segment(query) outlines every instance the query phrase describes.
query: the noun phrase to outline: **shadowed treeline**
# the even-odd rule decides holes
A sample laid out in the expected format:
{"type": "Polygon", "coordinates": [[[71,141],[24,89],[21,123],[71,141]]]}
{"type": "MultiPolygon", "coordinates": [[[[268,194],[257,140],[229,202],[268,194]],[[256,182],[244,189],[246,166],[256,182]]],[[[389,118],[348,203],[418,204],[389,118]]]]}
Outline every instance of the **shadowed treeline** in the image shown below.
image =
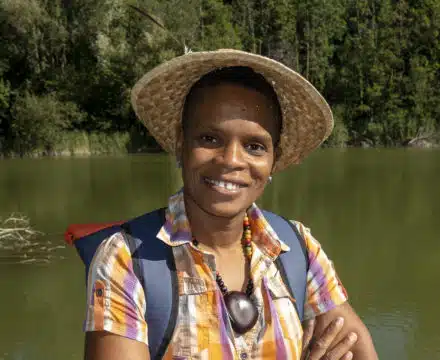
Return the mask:
{"type": "Polygon", "coordinates": [[[326,144],[336,146],[394,146],[407,145],[430,146],[435,144],[439,128],[440,110],[439,66],[440,62],[440,3],[436,0],[411,1],[371,0],[297,0],[293,1],[275,0],[260,1],[252,0],[76,0],[0,0],[0,153],[26,155],[86,155],[102,153],[132,153],[159,150],[154,141],[136,120],[129,103],[130,88],[141,75],[161,62],[183,53],[185,47],[194,51],[230,48],[247,50],[279,60],[301,73],[321,91],[332,106],[336,120],[335,132],[326,144]]]}

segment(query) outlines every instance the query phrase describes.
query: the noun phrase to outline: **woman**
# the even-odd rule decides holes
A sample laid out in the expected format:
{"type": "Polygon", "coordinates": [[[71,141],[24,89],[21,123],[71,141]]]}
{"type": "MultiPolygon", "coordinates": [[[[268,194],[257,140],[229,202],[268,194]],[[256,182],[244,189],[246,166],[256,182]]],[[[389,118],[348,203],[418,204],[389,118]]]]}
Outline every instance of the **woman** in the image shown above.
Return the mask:
{"type": "MultiPolygon", "coordinates": [[[[175,155],[182,169],[183,189],[169,199],[164,223],[156,238],[172,248],[179,284],[179,303],[176,327],[163,359],[300,359],[313,330],[316,341],[308,349],[308,359],[377,359],[370,335],[347,301],[346,293],[328,259],[319,244],[302,224],[294,223],[306,244],[309,263],[305,317],[312,325],[303,344],[303,332],[293,299],[275,263],[276,258],[289,249],[280,239],[255,203],[274,173],[299,162],[327,138],[333,126],[332,114],[326,102],[314,88],[298,74],[277,62],[260,56],[232,50],[192,53],[172,60],[147,73],[133,89],[132,102],[136,113],[163,148],[175,155]]],[[[88,308],[85,329],[87,333],[86,358],[90,360],[149,359],[148,334],[156,329],[149,328],[145,318],[146,298],[142,286],[134,273],[131,252],[120,232],[103,241],[95,255],[88,274],[88,308]],[[105,302],[98,299],[105,291],[105,302]]]]}

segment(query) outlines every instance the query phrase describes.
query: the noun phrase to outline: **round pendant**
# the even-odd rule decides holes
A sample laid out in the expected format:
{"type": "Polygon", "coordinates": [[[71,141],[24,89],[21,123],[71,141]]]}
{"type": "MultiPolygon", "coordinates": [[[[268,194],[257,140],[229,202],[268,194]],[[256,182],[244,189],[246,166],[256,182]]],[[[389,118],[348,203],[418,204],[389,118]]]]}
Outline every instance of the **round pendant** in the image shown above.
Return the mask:
{"type": "Polygon", "coordinates": [[[257,321],[258,317],[258,311],[256,305],[252,301],[245,293],[236,291],[232,291],[224,295],[224,299],[225,303],[230,319],[233,330],[239,334],[243,334],[252,329],[257,321]]]}

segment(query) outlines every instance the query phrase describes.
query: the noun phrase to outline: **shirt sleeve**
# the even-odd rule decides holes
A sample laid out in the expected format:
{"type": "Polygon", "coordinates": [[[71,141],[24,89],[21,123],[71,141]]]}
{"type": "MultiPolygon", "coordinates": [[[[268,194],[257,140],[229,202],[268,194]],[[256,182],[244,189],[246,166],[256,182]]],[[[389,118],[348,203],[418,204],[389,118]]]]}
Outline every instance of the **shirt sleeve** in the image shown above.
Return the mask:
{"type": "Polygon", "coordinates": [[[302,235],[305,241],[308,253],[309,263],[309,268],[307,276],[307,299],[304,310],[304,319],[310,319],[325,313],[342,304],[348,300],[346,291],[339,279],[334,268],[333,264],[324,252],[320,244],[311,234],[310,230],[300,223],[296,222],[295,224],[302,235]]]}
{"type": "Polygon", "coordinates": [[[84,331],[106,331],[148,344],[148,333],[145,319],[146,303],[144,290],[133,270],[133,265],[130,251],[121,234],[117,233],[104,241],[99,247],[96,252],[89,269],[87,283],[87,304],[86,319],[84,325],[84,331]]]}

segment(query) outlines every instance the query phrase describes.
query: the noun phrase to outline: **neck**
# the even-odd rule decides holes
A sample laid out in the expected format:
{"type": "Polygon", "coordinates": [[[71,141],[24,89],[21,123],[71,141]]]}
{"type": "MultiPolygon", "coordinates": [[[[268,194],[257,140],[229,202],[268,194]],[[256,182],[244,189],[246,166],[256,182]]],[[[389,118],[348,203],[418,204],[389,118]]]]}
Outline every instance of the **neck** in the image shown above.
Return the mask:
{"type": "Polygon", "coordinates": [[[190,198],[185,197],[185,208],[187,216],[191,226],[192,235],[197,239],[197,241],[215,252],[223,252],[229,250],[236,250],[238,244],[241,249],[241,243],[243,232],[243,228],[244,212],[231,217],[223,217],[214,215],[207,212],[201,208],[190,198]]]}

